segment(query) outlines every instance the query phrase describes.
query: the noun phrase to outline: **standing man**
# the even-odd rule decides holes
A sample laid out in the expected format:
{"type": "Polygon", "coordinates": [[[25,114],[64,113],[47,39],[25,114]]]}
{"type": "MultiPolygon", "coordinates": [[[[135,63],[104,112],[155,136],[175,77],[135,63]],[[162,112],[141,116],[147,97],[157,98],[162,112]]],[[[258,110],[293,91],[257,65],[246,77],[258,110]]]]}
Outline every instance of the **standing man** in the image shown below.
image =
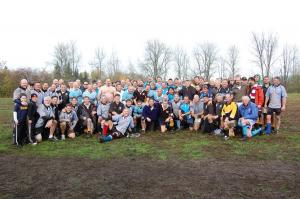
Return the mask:
{"type": "Polygon", "coordinates": [[[13,99],[15,103],[17,99],[18,101],[20,98],[20,96],[22,93],[26,95],[27,99],[28,100],[29,100],[31,96],[31,92],[28,88],[28,81],[26,79],[22,79],[20,82],[20,84],[18,88],[16,89],[15,90],[13,94],[13,99]]]}
{"type": "Polygon", "coordinates": [[[267,123],[265,132],[268,136],[271,132],[271,118],[274,112],[276,114],[275,119],[276,123],[275,124],[275,133],[278,133],[280,127],[281,121],[281,119],[280,114],[286,110],[287,93],[285,88],[282,84],[281,86],[281,81],[279,77],[275,77],[273,80],[273,85],[269,87],[266,93],[265,106],[266,108],[267,106],[267,123]]]}

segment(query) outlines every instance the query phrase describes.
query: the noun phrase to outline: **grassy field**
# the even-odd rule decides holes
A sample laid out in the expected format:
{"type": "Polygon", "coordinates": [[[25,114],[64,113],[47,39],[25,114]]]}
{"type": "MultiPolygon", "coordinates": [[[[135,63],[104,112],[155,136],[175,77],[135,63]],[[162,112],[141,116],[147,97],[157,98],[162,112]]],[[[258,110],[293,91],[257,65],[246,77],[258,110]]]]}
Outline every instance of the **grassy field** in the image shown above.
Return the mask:
{"type": "Polygon", "coordinates": [[[200,133],[184,131],[173,134],[162,134],[158,132],[153,132],[137,138],[125,138],[102,144],[98,143],[95,137],[88,139],[81,137],[71,140],[52,142],[46,141],[36,146],[27,145],[22,148],[17,148],[11,145],[12,123],[12,104],[11,99],[0,99],[0,198],[109,198],[231,198],[296,198],[300,198],[300,122],[298,114],[300,110],[300,94],[289,94],[287,111],[283,116],[282,131],[277,135],[256,137],[247,142],[243,142],[236,138],[225,141],[219,137],[205,135],[200,133]]]}
{"type": "Polygon", "coordinates": [[[103,144],[97,143],[95,137],[90,139],[79,137],[74,140],[51,142],[46,141],[36,146],[27,145],[23,148],[17,149],[11,145],[12,121],[12,104],[11,99],[4,98],[0,99],[0,153],[4,154],[52,157],[87,157],[93,159],[110,159],[132,157],[142,157],[161,160],[180,159],[184,160],[209,158],[222,159],[244,159],[300,161],[300,121],[297,114],[300,110],[300,94],[289,94],[287,111],[283,116],[282,129],[279,135],[271,136],[258,136],[247,142],[242,142],[237,138],[225,141],[218,137],[206,135],[200,133],[185,131],[174,134],[162,134],[158,132],[149,133],[138,138],[128,138],[116,140],[112,142],[103,144]]]}

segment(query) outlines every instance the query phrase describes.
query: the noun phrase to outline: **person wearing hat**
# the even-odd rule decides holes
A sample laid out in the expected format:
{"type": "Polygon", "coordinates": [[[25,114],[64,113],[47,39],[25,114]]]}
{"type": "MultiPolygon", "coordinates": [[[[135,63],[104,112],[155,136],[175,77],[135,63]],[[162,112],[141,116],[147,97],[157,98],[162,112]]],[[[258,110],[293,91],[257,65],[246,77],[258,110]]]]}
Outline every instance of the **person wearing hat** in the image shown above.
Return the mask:
{"type": "Polygon", "coordinates": [[[32,92],[30,101],[28,105],[28,138],[30,143],[36,146],[37,142],[35,138],[36,134],[35,133],[35,127],[36,123],[39,118],[39,116],[38,111],[37,113],[39,99],[37,94],[32,92]]]}

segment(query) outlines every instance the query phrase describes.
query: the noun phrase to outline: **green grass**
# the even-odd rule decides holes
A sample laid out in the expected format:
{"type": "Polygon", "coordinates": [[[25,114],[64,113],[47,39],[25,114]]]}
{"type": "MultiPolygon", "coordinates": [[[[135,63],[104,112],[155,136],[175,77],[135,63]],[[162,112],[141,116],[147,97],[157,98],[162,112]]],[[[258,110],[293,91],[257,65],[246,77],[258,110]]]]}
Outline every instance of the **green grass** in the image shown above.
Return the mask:
{"type": "Polygon", "coordinates": [[[12,104],[11,99],[4,98],[0,99],[0,154],[22,155],[50,157],[85,157],[94,159],[134,158],[138,157],[142,158],[166,160],[171,159],[179,159],[184,160],[210,158],[217,159],[236,159],[241,160],[245,159],[260,160],[300,161],[300,123],[297,114],[300,110],[300,94],[289,94],[288,112],[284,115],[282,132],[278,135],[269,137],[263,136],[258,136],[247,142],[241,142],[238,138],[234,138],[227,141],[222,140],[220,137],[211,136],[193,132],[185,131],[174,134],[162,134],[158,132],[154,132],[144,135],[139,138],[127,138],[111,141],[113,142],[102,144],[98,143],[95,138],[89,139],[81,137],[71,140],[52,142],[45,141],[35,146],[27,145],[22,148],[16,148],[11,145],[12,119],[12,112],[11,114],[12,104]]]}

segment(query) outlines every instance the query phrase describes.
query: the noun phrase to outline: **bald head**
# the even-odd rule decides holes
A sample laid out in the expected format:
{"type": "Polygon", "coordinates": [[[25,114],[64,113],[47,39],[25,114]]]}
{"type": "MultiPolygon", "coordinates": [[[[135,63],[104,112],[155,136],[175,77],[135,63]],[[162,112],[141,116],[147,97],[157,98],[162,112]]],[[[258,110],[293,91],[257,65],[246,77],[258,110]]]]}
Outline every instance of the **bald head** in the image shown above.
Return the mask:
{"type": "Polygon", "coordinates": [[[22,79],[20,82],[20,86],[25,89],[26,89],[28,85],[28,81],[26,79],[22,79]]]}

